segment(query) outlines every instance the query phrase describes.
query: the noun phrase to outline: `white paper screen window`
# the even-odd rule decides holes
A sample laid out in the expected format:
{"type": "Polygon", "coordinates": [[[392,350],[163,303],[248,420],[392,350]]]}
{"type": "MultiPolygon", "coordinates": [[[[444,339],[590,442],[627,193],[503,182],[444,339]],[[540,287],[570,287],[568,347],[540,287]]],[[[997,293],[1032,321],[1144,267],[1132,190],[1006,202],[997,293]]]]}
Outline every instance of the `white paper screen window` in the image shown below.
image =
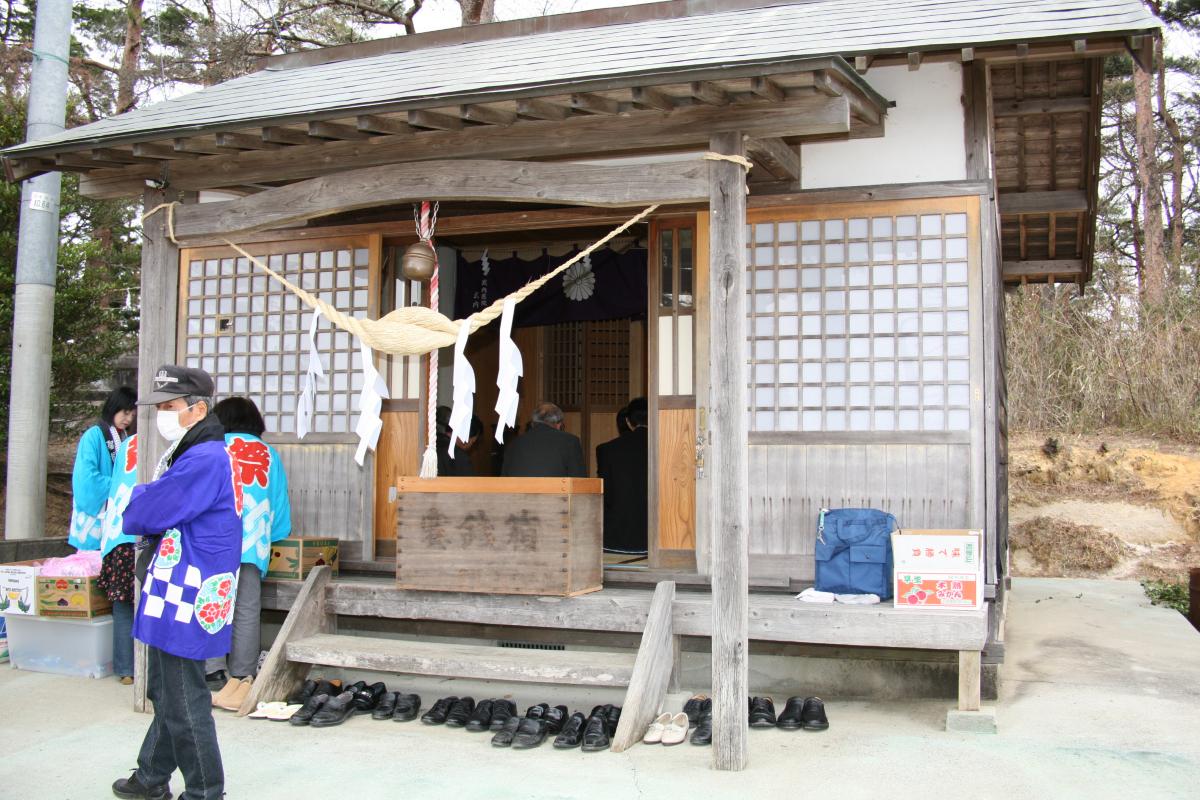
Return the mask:
{"type": "MultiPolygon", "coordinates": [[[[299,390],[308,351],[309,310],[293,295],[241,257],[206,258],[200,250],[192,251],[187,262],[184,305],[187,317],[182,323],[184,363],[203,368],[213,376],[218,399],[235,395],[248,396],[261,410],[268,433],[294,434],[295,397],[299,390]]],[[[262,256],[271,267],[347,313],[363,318],[369,311],[370,249],[346,246],[306,250],[315,243],[306,243],[286,252],[262,256]]],[[[352,433],[355,415],[349,398],[361,389],[361,358],[354,337],[322,322],[318,339],[328,378],[327,384],[318,388],[312,423],[313,433],[352,433]]]]}
{"type": "Polygon", "coordinates": [[[965,431],[970,427],[969,254],[971,239],[965,212],[914,212],[751,223],[748,233],[748,300],[749,430],[784,432],[965,431]]]}

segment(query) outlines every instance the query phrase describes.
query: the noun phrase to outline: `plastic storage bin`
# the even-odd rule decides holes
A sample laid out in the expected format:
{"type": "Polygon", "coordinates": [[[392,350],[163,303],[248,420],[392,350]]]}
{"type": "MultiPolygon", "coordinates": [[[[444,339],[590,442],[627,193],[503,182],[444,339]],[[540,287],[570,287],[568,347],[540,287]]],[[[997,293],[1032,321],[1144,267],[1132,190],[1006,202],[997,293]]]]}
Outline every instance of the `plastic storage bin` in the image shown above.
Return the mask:
{"type": "Polygon", "coordinates": [[[82,677],[102,678],[112,674],[112,617],[108,616],[79,620],[33,616],[5,615],[8,638],[10,662],[18,669],[82,677]]]}

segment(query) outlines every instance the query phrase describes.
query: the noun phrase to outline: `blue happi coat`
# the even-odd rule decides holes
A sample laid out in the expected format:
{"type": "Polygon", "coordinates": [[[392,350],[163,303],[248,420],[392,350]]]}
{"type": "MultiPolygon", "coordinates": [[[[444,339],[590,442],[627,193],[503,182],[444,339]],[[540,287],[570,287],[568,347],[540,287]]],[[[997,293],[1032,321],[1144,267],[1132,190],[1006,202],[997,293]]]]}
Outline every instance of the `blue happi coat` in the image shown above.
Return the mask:
{"type": "Polygon", "coordinates": [[[277,451],[259,438],[247,433],[229,433],[225,437],[233,465],[235,479],[241,486],[243,499],[242,520],[242,563],[256,565],[264,578],[267,574],[272,543],[288,537],[291,531],[290,507],[287,480],[281,459],[277,451]]]}
{"type": "Polygon", "coordinates": [[[133,630],[136,639],[181,658],[202,659],[222,656],[230,651],[236,574],[241,558],[242,526],[240,492],[234,481],[229,453],[222,441],[203,441],[185,450],[157,481],[136,486],[124,514],[123,529],[126,534],[148,536],[163,534],[144,584],[133,630]]]}
{"type": "Polygon", "coordinates": [[[113,469],[113,458],[108,449],[106,432],[101,425],[93,425],[80,437],[72,475],[72,487],[73,503],[68,542],[79,550],[95,550],[100,547],[102,519],[113,469]]]}
{"type": "Polygon", "coordinates": [[[137,447],[138,436],[134,434],[126,439],[118,449],[109,486],[107,505],[102,520],[100,548],[103,557],[119,545],[136,543],[136,537],[123,533],[123,519],[124,511],[130,500],[133,489],[137,482],[137,447]]]}

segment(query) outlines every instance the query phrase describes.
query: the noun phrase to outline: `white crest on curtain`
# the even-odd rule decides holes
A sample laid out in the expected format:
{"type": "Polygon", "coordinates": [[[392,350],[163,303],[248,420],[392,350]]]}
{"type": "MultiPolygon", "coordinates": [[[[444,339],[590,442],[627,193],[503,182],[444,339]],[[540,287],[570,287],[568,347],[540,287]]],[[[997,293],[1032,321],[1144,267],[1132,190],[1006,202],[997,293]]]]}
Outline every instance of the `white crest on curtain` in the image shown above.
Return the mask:
{"type": "Polygon", "coordinates": [[[521,352],[511,338],[514,314],[516,303],[509,297],[503,304],[499,338],[499,365],[497,377],[498,395],[495,409],[499,416],[495,434],[496,441],[503,444],[505,427],[516,427],[516,416],[519,399],[518,382],[523,373],[523,362],[521,352]]]}
{"type": "Polygon", "coordinates": [[[298,398],[295,419],[295,428],[297,437],[303,439],[310,430],[311,417],[315,409],[315,395],[318,383],[324,383],[326,379],[316,339],[318,323],[322,316],[321,312],[313,310],[308,337],[309,345],[309,354],[304,382],[298,398]]]}
{"type": "Polygon", "coordinates": [[[359,442],[355,457],[357,464],[362,467],[367,450],[375,451],[382,426],[381,412],[383,399],[388,398],[389,394],[386,383],[375,367],[373,353],[370,347],[360,341],[363,376],[363,383],[358,400],[359,419],[354,430],[359,437],[359,442]]]}

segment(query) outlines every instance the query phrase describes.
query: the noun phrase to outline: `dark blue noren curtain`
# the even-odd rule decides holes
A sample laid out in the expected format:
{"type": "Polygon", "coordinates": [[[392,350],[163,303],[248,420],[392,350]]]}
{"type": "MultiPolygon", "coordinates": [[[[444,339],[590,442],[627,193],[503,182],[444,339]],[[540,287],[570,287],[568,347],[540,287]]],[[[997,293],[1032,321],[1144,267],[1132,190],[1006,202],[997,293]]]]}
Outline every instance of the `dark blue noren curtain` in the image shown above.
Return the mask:
{"type": "MultiPolygon", "coordinates": [[[[623,253],[602,249],[568,269],[564,274],[554,279],[517,306],[515,326],[539,326],[571,321],[595,321],[645,317],[647,300],[647,251],[643,248],[632,248],[623,253]]],[[[573,253],[556,258],[544,253],[541,257],[528,261],[513,256],[508,258],[490,258],[486,273],[481,261],[467,261],[459,254],[455,298],[455,317],[461,319],[512,293],[572,257],[573,253]]]]}

